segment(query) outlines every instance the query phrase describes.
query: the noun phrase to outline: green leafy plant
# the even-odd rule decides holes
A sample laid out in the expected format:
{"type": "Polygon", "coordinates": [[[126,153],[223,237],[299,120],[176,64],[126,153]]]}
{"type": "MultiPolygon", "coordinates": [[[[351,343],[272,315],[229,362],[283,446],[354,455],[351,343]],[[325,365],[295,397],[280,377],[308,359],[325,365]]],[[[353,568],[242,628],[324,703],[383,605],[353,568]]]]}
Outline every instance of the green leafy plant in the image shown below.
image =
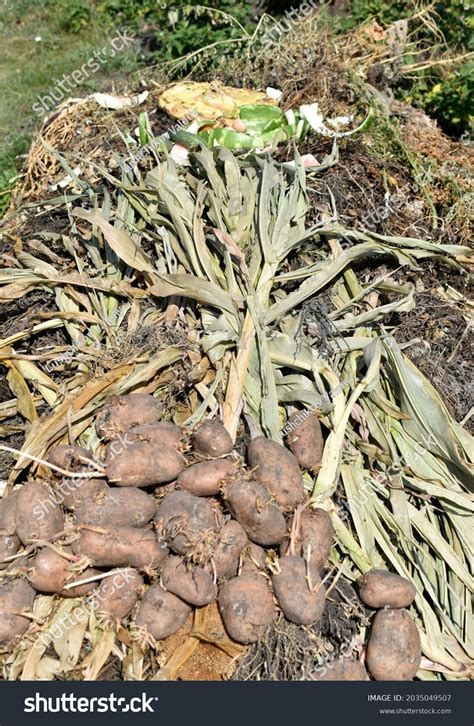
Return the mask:
{"type": "Polygon", "coordinates": [[[442,119],[443,125],[446,130],[455,135],[460,135],[469,129],[472,124],[474,103],[474,61],[450,73],[428,89],[424,96],[415,88],[415,97],[421,96],[420,101],[424,106],[428,114],[436,118],[442,119]]]}
{"type": "MultiPolygon", "coordinates": [[[[474,19],[473,6],[471,0],[444,0],[433,3],[420,3],[415,12],[417,16],[425,9],[424,21],[411,24],[408,50],[422,50],[427,61],[426,67],[395,85],[397,95],[410,101],[414,99],[418,105],[438,121],[442,128],[449,134],[459,135],[469,130],[472,123],[474,64],[463,56],[474,49],[474,19]],[[462,56],[462,60],[450,66],[445,66],[446,54],[462,56]],[[436,61],[442,58],[443,62],[438,65],[436,61]]],[[[350,15],[335,18],[339,30],[347,30],[373,17],[385,26],[405,17],[410,22],[414,14],[413,3],[407,0],[397,3],[392,3],[385,0],[352,0],[350,15]]],[[[414,56],[406,52],[403,63],[412,63],[414,56]]]]}

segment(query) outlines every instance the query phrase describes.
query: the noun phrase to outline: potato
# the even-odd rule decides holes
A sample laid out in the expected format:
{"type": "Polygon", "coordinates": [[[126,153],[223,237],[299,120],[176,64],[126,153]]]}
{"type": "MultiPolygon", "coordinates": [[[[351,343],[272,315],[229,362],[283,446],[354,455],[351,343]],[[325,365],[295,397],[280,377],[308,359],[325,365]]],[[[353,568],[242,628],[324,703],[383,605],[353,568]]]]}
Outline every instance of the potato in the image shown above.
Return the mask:
{"type": "Polygon", "coordinates": [[[54,494],[57,501],[62,503],[68,510],[74,510],[83,500],[87,500],[92,498],[100,492],[105,492],[110,489],[105,479],[87,478],[72,478],[68,479],[64,478],[54,489],[54,494]]]}
{"type": "Polygon", "coordinates": [[[163,412],[163,404],[149,394],[135,393],[130,395],[115,396],[101,410],[96,419],[96,430],[99,436],[107,440],[111,440],[118,434],[125,432],[138,425],[158,422],[163,412]]]}
{"type": "Polygon", "coordinates": [[[162,640],[177,632],[187,619],[192,611],[190,606],[171,593],[166,591],[159,585],[152,585],[146,592],[138,608],[136,619],[136,624],[145,629],[157,641],[162,640]]]}
{"type": "Polygon", "coordinates": [[[146,423],[135,426],[126,433],[128,439],[134,441],[146,441],[153,444],[159,445],[163,445],[180,450],[183,442],[183,432],[180,427],[170,422],[158,422],[156,423],[146,423]]]}
{"type": "MultiPolygon", "coordinates": [[[[334,534],[334,530],[331,518],[327,511],[319,508],[306,508],[299,515],[299,527],[295,539],[295,554],[304,558],[316,566],[319,571],[322,570],[328,559],[332,544],[334,534]]],[[[280,554],[285,555],[288,550],[290,542],[292,527],[290,526],[288,535],[283,542],[280,549],[280,554]]]]}
{"type": "Polygon", "coordinates": [[[314,414],[309,414],[300,412],[296,412],[289,417],[286,427],[289,432],[287,435],[287,442],[300,467],[310,470],[314,469],[320,464],[322,456],[324,444],[320,423],[318,417],[314,414]]]}
{"type": "Polygon", "coordinates": [[[19,550],[21,546],[20,540],[16,534],[10,535],[0,535],[0,570],[3,569],[8,561],[7,557],[8,558],[16,554],[19,550]]]}
{"type": "Polygon", "coordinates": [[[141,487],[166,483],[176,479],[184,468],[185,460],[174,448],[164,445],[153,444],[146,441],[131,443],[119,456],[113,452],[114,441],[107,448],[106,461],[108,482],[124,487],[141,487]]]}
{"type": "Polygon", "coordinates": [[[209,572],[200,566],[190,566],[183,562],[182,558],[175,556],[169,556],[162,569],[162,583],[166,590],[171,592],[189,604],[199,607],[203,607],[216,599],[217,593],[213,579],[209,572]]]}
{"type": "MultiPolygon", "coordinates": [[[[59,591],[59,595],[64,598],[69,598],[82,597],[89,594],[97,588],[99,583],[97,580],[91,582],[74,586],[67,589],[63,589],[59,591]]],[[[102,573],[98,570],[93,568],[87,568],[82,572],[77,574],[66,584],[70,585],[76,582],[81,582],[102,573]]]]}
{"type": "Polygon", "coordinates": [[[195,452],[204,456],[215,458],[231,453],[233,449],[233,442],[231,436],[222,424],[215,420],[204,420],[195,429],[192,436],[192,444],[195,452]]]}
{"type": "Polygon", "coordinates": [[[15,490],[6,497],[0,500],[0,563],[4,562],[7,558],[17,553],[21,545],[20,539],[16,534],[16,511],[18,490],[15,490]]]}
{"type": "Polygon", "coordinates": [[[175,553],[189,556],[196,561],[207,561],[218,538],[218,530],[220,526],[219,516],[208,501],[185,491],[174,491],[167,495],[159,505],[155,517],[155,524],[157,532],[170,546],[175,553]]]}
{"type": "MultiPolygon", "coordinates": [[[[30,585],[39,592],[46,593],[58,593],[63,597],[80,597],[93,591],[97,586],[97,581],[88,583],[69,589],[64,589],[65,586],[76,581],[80,581],[99,574],[98,570],[87,568],[83,572],[79,572],[74,567],[75,563],[62,556],[50,548],[46,547],[40,550],[34,558],[28,561],[24,569],[30,585]]],[[[72,554],[72,548],[68,546],[61,549],[67,554],[72,554]]]]}
{"type": "Polygon", "coordinates": [[[32,620],[18,613],[31,611],[36,593],[26,580],[18,578],[0,583],[0,644],[4,644],[9,642],[26,631],[32,620]]]}
{"type": "Polygon", "coordinates": [[[272,576],[272,582],[277,601],[288,620],[300,625],[311,625],[319,621],[324,611],[326,591],[322,584],[317,568],[300,557],[288,555],[279,559],[278,564],[279,571],[272,576]]]}
{"type": "Polygon", "coordinates": [[[16,514],[16,533],[24,546],[35,540],[50,540],[64,530],[65,518],[53,492],[42,483],[35,481],[23,485],[18,491],[16,514]]]}
{"type": "Polygon", "coordinates": [[[415,623],[407,611],[403,609],[384,609],[378,611],[373,620],[368,644],[366,661],[368,670],[376,680],[385,681],[408,681],[414,678],[420,666],[421,658],[421,645],[419,632],[415,623]]]}
{"type": "Polygon", "coordinates": [[[133,567],[150,574],[163,563],[169,551],[163,541],[159,541],[151,529],[141,529],[130,527],[118,527],[107,530],[94,531],[93,529],[84,528],[81,532],[79,538],[73,545],[74,552],[88,557],[92,565],[102,567],[110,566],[115,567],[133,567]]]}
{"type": "Polygon", "coordinates": [[[16,512],[19,490],[15,490],[5,497],[0,500],[0,533],[6,535],[14,535],[16,528],[16,512]]]}
{"type": "Polygon", "coordinates": [[[249,574],[243,574],[226,582],[221,586],[218,598],[219,609],[227,631],[230,637],[236,641],[245,644],[256,642],[260,638],[275,619],[276,613],[272,595],[265,578],[259,575],[249,574]]]}
{"type": "Polygon", "coordinates": [[[156,501],[153,497],[138,489],[125,490],[127,489],[110,489],[105,492],[100,492],[89,500],[83,500],[75,510],[74,520],[75,524],[84,524],[95,525],[99,527],[143,527],[153,518],[156,508],[156,501]]]}
{"type": "MultiPolygon", "coordinates": [[[[45,593],[58,593],[68,582],[78,578],[78,572],[73,570],[73,563],[68,559],[49,547],[43,547],[29,563],[27,577],[30,584],[35,590],[45,593]]],[[[71,547],[64,547],[65,554],[71,554],[71,547]]]]}
{"type": "Polygon", "coordinates": [[[283,511],[288,511],[293,509],[305,500],[305,494],[302,477],[297,460],[292,453],[280,444],[262,437],[256,437],[250,443],[247,450],[249,464],[254,470],[253,475],[255,479],[269,490],[283,511]]]}
{"type": "Polygon", "coordinates": [[[241,569],[241,574],[258,574],[266,570],[266,553],[264,549],[252,542],[249,542],[242,553],[243,555],[241,569]]]}
{"type": "Polygon", "coordinates": [[[266,488],[256,481],[233,480],[224,487],[224,498],[233,516],[242,526],[251,540],[259,545],[268,546],[280,543],[286,534],[286,523],[282,513],[272,501],[272,497],[266,488]]]}
{"type": "Polygon", "coordinates": [[[368,681],[369,679],[367,672],[364,666],[361,662],[350,657],[341,657],[336,659],[318,667],[310,677],[311,680],[324,681],[368,681]]]}
{"type": "Polygon", "coordinates": [[[189,491],[198,496],[210,496],[219,494],[222,483],[224,479],[237,473],[237,466],[232,462],[225,459],[218,459],[194,464],[184,470],[179,476],[176,483],[177,487],[189,491]]]}
{"type": "Polygon", "coordinates": [[[248,543],[248,539],[244,529],[237,521],[229,520],[224,525],[220,533],[219,540],[214,549],[212,560],[213,566],[217,579],[233,577],[237,572],[241,553],[248,543]]]}
{"type": "Polygon", "coordinates": [[[359,581],[359,594],[360,598],[365,605],[374,608],[381,608],[385,607],[398,608],[404,608],[410,606],[414,599],[416,594],[415,586],[408,580],[396,574],[380,569],[372,569],[363,576],[359,581]]]}
{"type": "Polygon", "coordinates": [[[104,622],[113,626],[119,625],[131,612],[138,600],[139,595],[143,588],[143,579],[136,570],[129,568],[118,571],[112,576],[103,579],[92,598],[93,607],[104,622]]]}
{"type": "MultiPolygon", "coordinates": [[[[47,461],[53,465],[66,470],[76,472],[80,471],[87,466],[88,462],[93,460],[91,453],[85,449],[74,445],[57,445],[50,450],[47,457],[47,461]]],[[[58,472],[51,470],[53,475],[58,475],[58,472]]]]}

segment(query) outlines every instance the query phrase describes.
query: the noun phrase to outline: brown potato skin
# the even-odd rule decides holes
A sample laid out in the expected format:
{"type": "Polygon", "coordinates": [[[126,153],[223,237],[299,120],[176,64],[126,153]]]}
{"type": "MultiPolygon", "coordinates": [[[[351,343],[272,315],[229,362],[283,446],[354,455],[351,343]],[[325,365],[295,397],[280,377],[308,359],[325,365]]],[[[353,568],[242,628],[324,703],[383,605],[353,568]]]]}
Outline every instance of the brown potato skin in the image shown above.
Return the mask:
{"type": "Polygon", "coordinates": [[[159,585],[152,585],[146,592],[138,608],[136,619],[136,624],[140,627],[145,628],[150,635],[157,641],[162,640],[177,632],[187,619],[192,611],[191,607],[170,592],[166,591],[159,585]]]}
{"type": "Polygon", "coordinates": [[[322,681],[368,681],[369,679],[367,672],[364,666],[360,661],[350,657],[341,657],[317,668],[310,677],[311,680],[322,681]]]}
{"type": "MultiPolygon", "coordinates": [[[[28,582],[36,591],[44,593],[58,593],[63,597],[80,597],[93,591],[97,586],[98,582],[92,582],[68,589],[63,589],[67,584],[100,574],[98,570],[88,568],[82,572],[73,569],[74,564],[50,548],[46,547],[40,550],[33,559],[29,560],[25,569],[28,582]]],[[[72,547],[68,546],[61,548],[68,554],[72,554],[72,547]]]]}
{"type": "Polygon", "coordinates": [[[37,480],[23,485],[18,491],[16,514],[16,533],[24,546],[33,540],[49,540],[64,530],[65,520],[64,515],[56,499],[54,492],[37,480]]]}
{"type": "Polygon", "coordinates": [[[110,483],[123,487],[142,487],[170,482],[177,478],[185,466],[185,460],[174,448],[163,445],[153,444],[146,441],[136,441],[128,446],[122,453],[117,455],[113,449],[114,442],[108,445],[106,457],[107,476],[110,483]]]}
{"type": "MultiPolygon", "coordinates": [[[[310,560],[312,564],[316,566],[319,571],[323,569],[329,557],[334,535],[334,529],[331,518],[328,512],[319,508],[312,509],[308,507],[301,512],[299,516],[299,526],[295,542],[295,554],[304,558],[310,560]]],[[[291,524],[288,535],[283,542],[280,549],[280,554],[285,555],[289,548],[291,532],[291,524]]]]}
{"type": "Polygon", "coordinates": [[[213,496],[219,494],[222,483],[225,478],[236,474],[238,470],[236,465],[231,461],[224,459],[219,459],[196,463],[185,469],[179,476],[176,483],[178,488],[184,489],[198,496],[213,496]]]}
{"type": "MultiPolygon", "coordinates": [[[[72,563],[67,559],[48,547],[43,547],[30,562],[27,577],[30,584],[35,590],[45,593],[57,593],[71,580],[79,578],[78,573],[72,570],[72,563]]],[[[72,550],[67,547],[63,549],[68,555],[72,550]]]]}
{"type": "Polygon", "coordinates": [[[277,504],[285,512],[293,509],[304,502],[306,495],[304,490],[302,477],[298,463],[293,454],[280,444],[262,437],[255,437],[250,443],[247,450],[248,459],[250,467],[255,470],[252,475],[256,480],[267,488],[274,497],[277,504]]]}
{"type": "Polygon", "coordinates": [[[287,619],[299,625],[311,625],[319,621],[324,611],[326,591],[322,584],[317,568],[299,557],[288,555],[279,559],[279,565],[280,571],[272,576],[273,587],[278,603],[287,619]],[[311,579],[312,590],[310,589],[307,577],[308,573],[311,579]]]}
{"type": "Polygon", "coordinates": [[[104,479],[88,478],[78,478],[70,479],[64,478],[54,489],[54,493],[57,501],[62,503],[68,510],[73,510],[83,501],[93,497],[100,492],[105,492],[110,488],[104,479]]]}
{"type": "Polygon", "coordinates": [[[297,460],[300,467],[308,470],[312,470],[320,464],[323,452],[324,442],[320,423],[316,414],[304,415],[303,412],[296,412],[288,418],[286,426],[292,429],[287,435],[287,442],[290,449],[297,460]]]}
{"type": "Polygon", "coordinates": [[[129,527],[119,527],[108,530],[100,531],[84,528],[80,533],[78,541],[73,544],[74,553],[84,555],[88,557],[92,565],[100,567],[133,567],[145,572],[151,572],[159,567],[164,561],[168,554],[168,550],[164,543],[159,541],[152,529],[141,529],[129,527]]]}
{"type": "Polygon", "coordinates": [[[19,550],[21,546],[20,540],[16,534],[11,535],[0,535],[0,570],[4,569],[9,563],[6,559],[16,554],[19,550]]]}
{"type": "Polygon", "coordinates": [[[204,561],[208,560],[218,537],[218,531],[220,524],[218,515],[207,500],[196,496],[186,491],[182,490],[172,492],[165,497],[159,505],[155,517],[155,525],[157,534],[165,540],[176,554],[187,555],[195,552],[197,557],[202,549],[202,557],[204,561]],[[202,543],[205,539],[209,543],[209,547],[205,547],[202,543]]]}
{"type": "Polygon", "coordinates": [[[198,607],[202,607],[214,601],[217,596],[217,591],[212,577],[208,571],[198,566],[187,566],[183,561],[181,557],[175,556],[169,556],[162,569],[162,583],[165,589],[171,592],[189,604],[198,607]]]}
{"type": "MultiPolygon", "coordinates": [[[[69,598],[82,597],[89,594],[98,587],[98,581],[92,581],[92,582],[76,586],[69,589],[63,589],[59,591],[60,596],[64,598],[69,598]]],[[[87,579],[102,573],[98,570],[93,568],[86,568],[84,571],[72,577],[69,584],[87,579]]]]}
{"type": "Polygon", "coordinates": [[[89,500],[83,500],[75,510],[74,520],[75,524],[86,524],[109,528],[118,527],[135,527],[140,528],[146,526],[154,516],[156,508],[156,500],[152,497],[139,489],[133,488],[129,490],[116,488],[104,492],[100,492],[89,500]]]}
{"type": "Polygon", "coordinates": [[[180,450],[183,443],[183,432],[180,427],[170,422],[158,422],[154,423],[146,423],[135,426],[127,432],[127,437],[133,441],[146,441],[154,445],[163,445],[180,450]]]}
{"type": "Polygon", "coordinates": [[[235,576],[238,570],[240,555],[248,543],[248,539],[244,529],[236,520],[229,520],[224,525],[220,533],[219,540],[214,550],[212,560],[214,569],[217,579],[226,578],[235,576]]]}
{"type": "Polygon", "coordinates": [[[231,436],[222,424],[215,420],[203,420],[195,429],[192,436],[192,443],[194,451],[200,455],[215,458],[226,455],[232,452],[233,448],[233,442],[231,436]]]}
{"type": "Polygon", "coordinates": [[[2,569],[2,564],[7,558],[16,554],[20,548],[21,544],[20,540],[16,533],[16,511],[18,490],[15,490],[6,497],[0,500],[0,569],[2,569]]]}
{"type": "Polygon", "coordinates": [[[16,529],[16,512],[18,496],[18,489],[10,493],[7,497],[0,499],[0,534],[10,535],[14,534],[16,529]]]}
{"type": "MultiPolygon", "coordinates": [[[[48,452],[47,460],[50,464],[69,471],[77,472],[82,470],[87,464],[87,460],[93,460],[91,453],[85,449],[74,445],[65,445],[61,444],[54,447],[48,452]]],[[[51,470],[52,474],[56,476],[61,476],[58,472],[51,470]]]]}
{"type": "Polygon", "coordinates": [[[96,419],[96,431],[100,437],[109,440],[121,433],[128,431],[134,426],[158,422],[163,412],[163,404],[150,394],[138,393],[133,393],[127,395],[115,396],[100,411],[96,419]]]}
{"type": "Polygon", "coordinates": [[[372,569],[363,576],[359,581],[359,596],[363,603],[369,607],[376,608],[390,607],[393,608],[405,608],[410,606],[414,600],[416,595],[416,590],[413,584],[409,580],[398,575],[381,569],[372,569]]]}
{"type": "Polygon", "coordinates": [[[19,578],[5,581],[0,584],[0,644],[8,643],[26,631],[31,622],[30,619],[17,614],[23,611],[27,611],[31,610],[36,594],[34,589],[30,586],[26,580],[19,578]]]}
{"type": "Polygon", "coordinates": [[[275,619],[276,613],[272,595],[265,578],[259,575],[243,574],[226,582],[221,586],[218,598],[219,609],[227,631],[230,637],[239,643],[248,644],[255,642],[260,638],[275,619]]]}
{"type": "Polygon", "coordinates": [[[382,681],[410,681],[415,677],[421,663],[421,644],[419,632],[415,623],[407,611],[403,609],[384,609],[378,611],[373,620],[367,648],[366,666],[374,679],[382,681]]]}
{"type": "Polygon", "coordinates": [[[144,583],[142,576],[135,570],[131,568],[127,568],[118,572],[111,577],[103,579],[92,597],[93,607],[106,623],[109,623],[115,626],[120,624],[122,620],[128,616],[137,602],[144,583]]]}
{"type": "Polygon", "coordinates": [[[263,546],[269,546],[279,544],[283,539],[286,533],[286,523],[282,513],[272,501],[271,495],[264,486],[255,481],[233,480],[226,485],[224,491],[224,497],[229,509],[236,520],[241,524],[251,541],[263,546]]]}

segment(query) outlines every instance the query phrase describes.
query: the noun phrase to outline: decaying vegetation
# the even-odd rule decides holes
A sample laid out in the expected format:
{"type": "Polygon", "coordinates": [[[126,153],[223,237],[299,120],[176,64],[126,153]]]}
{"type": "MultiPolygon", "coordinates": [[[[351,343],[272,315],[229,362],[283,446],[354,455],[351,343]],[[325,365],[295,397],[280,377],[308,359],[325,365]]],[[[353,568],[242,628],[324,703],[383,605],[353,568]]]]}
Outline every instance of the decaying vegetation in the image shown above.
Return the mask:
{"type": "MultiPolygon", "coordinates": [[[[292,429],[289,444],[304,471],[302,481],[312,504],[327,512],[334,530],[326,586],[334,591],[333,622],[323,615],[320,629],[300,616],[299,626],[281,619],[258,634],[263,638],[242,656],[242,646],[228,639],[214,605],[180,612],[182,628],[159,645],[133,637],[132,623],[147,624],[158,600],[170,618],[177,596],[153,575],[135,621],[135,603],[111,625],[88,610],[68,640],[54,628],[65,614],[82,607],[80,599],[40,595],[31,607],[29,590],[18,595],[32,624],[14,622],[19,638],[1,654],[5,678],[101,678],[232,677],[287,678],[310,677],[310,664],[297,665],[310,646],[315,666],[343,653],[344,644],[361,653],[369,620],[350,585],[375,567],[409,579],[417,595],[395,612],[401,627],[395,649],[422,653],[419,678],[468,678],[472,673],[472,440],[469,434],[472,409],[468,401],[470,309],[466,296],[470,257],[468,230],[470,149],[446,139],[426,117],[367,84],[368,69],[390,63],[390,47],[377,45],[369,28],[337,39],[304,25],[283,52],[255,58],[250,41],[241,61],[241,81],[254,87],[279,86],[284,109],[318,100],[326,115],[351,114],[360,122],[371,108],[375,121],[362,133],[340,141],[309,133],[304,141],[281,144],[273,154],[235,153],[223,147],[209,148],[199,136],[188,140],[188,164],[177,165],[165,147],[129,166],[137,109],[106,111],[90,99],[63,105],[47,120],[30,151],[26,173],[4,224],[0,296],[2,364],[7,373],[1,406],[2,470],[7,481],[5,502],[29,486],[34,493],[51,474],[45,460],[57,444],[78,445],[102,456],[112,420],[99,413],[114,396],[131,393],[154,394],[162,421],[193,428],[206,418],[221,418],[237,454],[247,450],[258,481],[223,495],[227,507],[254,543],[270,548],[283,518],[300,505],[297,470],[266,447],[288,442],[282,432],[300,411],[315,413],[321,429],[313,445],[324,443],[320,461],[298,458],[313,454],[292,429]],[[249,511],[259,486],[273,495],[260,512],[249,511]],[[223,658],[209,667],[207,647],[221,637],[223,658]],[[301,156],[311,153],[318,164],[305,170],[301,156]]],[[[152,464],[153,433],[140,430],[136,461],[113,458],[115,483],[131,472],[130,486],[158,484],[152,464]]],[[[158,137],[174,123],[157,105],[160,92],[171,79],[158,75],[146,103],[150,136],[158,137]]],[[[92,567],[141,566],[129,559],[118,562],[96,557],[115,544],[94,531],[87,536],[92,567]]],[[[367,664],[384,678],[389,670],[380,649],[389,616],[381,609],[367,664]]],[[[214,496],[217,476],[210,471],[182,487],[182,494],[214,496]]],[[[198,459],[185,470],[173,448],[161,484],[183,478],[198,459]]],[[[29,555],[38,557],[39,540],[16,532],[29,555]]],[[[204,442],[229,454],[228,442],[214,434],[204,442]]],[[[193,77],[207,81],[210,71],[203,55],[193,77]]],[[[113,434],[127,432],[132,421],[112,419],[113,434]]],[[[218,65],[213,75],[228,83],[230,71],[218,65]]],[[[137,554],[136,533],[127,532],[130,553],[137,554]]],[[[252,570],[244,574],[252,588],[262,585],[252,570]]],[[[293,537],[288,556],[300,560],[293,537]]],[[[90,481],[102,479],[105,472],[99,465],[90,481]]],[[[66,520],[64,546],[74,527],[66,520]]],[[[236,594],[226,592],[223,610],[236,594]]],[[[399,677],[415,677],[408,667],[399,677]]]]}

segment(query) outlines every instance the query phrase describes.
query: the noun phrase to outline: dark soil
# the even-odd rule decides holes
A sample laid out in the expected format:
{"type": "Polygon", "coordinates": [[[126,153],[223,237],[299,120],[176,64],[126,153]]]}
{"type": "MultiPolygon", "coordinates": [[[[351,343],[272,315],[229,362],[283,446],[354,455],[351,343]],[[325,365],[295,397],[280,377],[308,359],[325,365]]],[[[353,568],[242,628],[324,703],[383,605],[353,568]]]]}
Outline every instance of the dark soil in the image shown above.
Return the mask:
{"type": "Polygon", "coordinates": [[[408,313],[403,313],[393,316],[392,324],[396,325],[395,336],[398,342],[418,341],[404,350],[406,354],[442,395],[444,402],[455,420],[463,423],[469,431],[474,432],[474,421],[472,417],[464,421],[474,404],[474,393],[472,383],[474,376],[474,338],[472,318],[466,320],[465,313],[454,302],[442,300],[433,287],[418,294],[416,308],[408,313]]]}

